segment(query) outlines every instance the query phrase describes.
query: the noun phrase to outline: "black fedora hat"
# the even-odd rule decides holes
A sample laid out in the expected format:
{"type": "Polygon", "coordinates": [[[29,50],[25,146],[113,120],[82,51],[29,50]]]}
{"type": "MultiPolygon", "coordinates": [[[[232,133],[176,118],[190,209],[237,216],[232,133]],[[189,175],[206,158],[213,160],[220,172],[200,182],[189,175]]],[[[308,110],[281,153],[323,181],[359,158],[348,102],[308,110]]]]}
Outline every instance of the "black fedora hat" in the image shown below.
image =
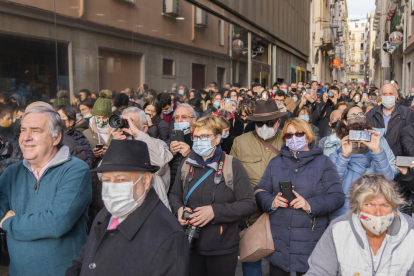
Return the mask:
{"type": "Polygon", "coordinates": [[[149,153],[148,148],[146,143],[141,141],[135,140],[112,140],[104,156],[101,166],[90,171],[95,172],[101,172],[124,171],[141,171],[154,173],[161,169],[157,166],[151,165],[149,153]]]}
{"type": "Polygon", "coordinates": [[[260,100],[256,102],[255,113],[251,116],[247,118],[248,120],[257,122],[261,122],[273,120],[280,118],[288,114],[286,113],[288,112],[280,112],[274,99],[270,99],[266,100],[260,100]]]}

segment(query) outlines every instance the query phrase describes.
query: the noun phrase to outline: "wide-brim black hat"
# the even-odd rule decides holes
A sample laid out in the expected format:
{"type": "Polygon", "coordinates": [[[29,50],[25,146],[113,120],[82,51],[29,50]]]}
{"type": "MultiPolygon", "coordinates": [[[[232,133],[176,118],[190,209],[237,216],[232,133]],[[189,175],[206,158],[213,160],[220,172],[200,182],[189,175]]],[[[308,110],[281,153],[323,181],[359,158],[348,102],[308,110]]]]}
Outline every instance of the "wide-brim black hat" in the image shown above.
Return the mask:
{"type": "Polygon", "coordinates": [[[269,121],[277,119],[287,115],[287,112],[280,112],[274,99],[269,99],[267,100],[260,100],[256,102],[255,112],[251,117],[250,115],[247,119],[251,121],[260,122],[269,121]]]}
{"type": "Polygon", "coordinates": [[[144,142],[136,140],[112,140],[105,154],[102,162],[100,166],[90,171],[93,172],[101,172],[124,171],[139,171],[155,173],[160,169],[160,167],[151,165],[149,153],[147,144],[144,142]]]}

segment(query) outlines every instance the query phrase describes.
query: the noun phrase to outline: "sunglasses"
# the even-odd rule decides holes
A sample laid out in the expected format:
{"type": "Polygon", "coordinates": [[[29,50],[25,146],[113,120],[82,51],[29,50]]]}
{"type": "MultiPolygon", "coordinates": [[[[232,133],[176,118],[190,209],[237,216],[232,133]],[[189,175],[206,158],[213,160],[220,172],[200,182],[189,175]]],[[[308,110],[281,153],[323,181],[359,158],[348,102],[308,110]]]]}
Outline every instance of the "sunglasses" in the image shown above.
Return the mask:
{"type": "Polygon", "coordinates": [[[305,134],[304,132],[300,131],[297,132],[293,134],[294,133],[287,133],[284,135],[285,139],[292,139],[294,135],[295,136],[299,138],[304,136],[305,134]]]}
{"type": "Polygon", "coordinates": [[[266,124],[267,127],[274,127],[274,126],[277,121],[267,121],[265,122],[257,122],[255,123],[258,128],[264,127],[262,126],[266,124]]]}

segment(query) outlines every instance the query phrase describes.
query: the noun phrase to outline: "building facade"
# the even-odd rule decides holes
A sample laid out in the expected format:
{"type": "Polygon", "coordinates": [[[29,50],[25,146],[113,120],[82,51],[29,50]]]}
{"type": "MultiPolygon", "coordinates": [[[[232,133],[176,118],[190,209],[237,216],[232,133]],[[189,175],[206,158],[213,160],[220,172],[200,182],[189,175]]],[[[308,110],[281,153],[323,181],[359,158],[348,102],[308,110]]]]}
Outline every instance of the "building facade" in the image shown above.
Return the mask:
{"type": "Polygon", "coordinates": [[[313,75],[314,80],[325,82],[331,82],[335,80],[346,82],[348,75],[347,62],[346,58],[348,38],[347,39],[348,26],[347,22],[348,14],[346,0],[314,0],[313,5],[312,46],[314,59],[312,59],[313,75]],[[339,66],[337,61],[335,61],[337,66],[333,66],[333,60],[341,60],[339,66]]]}
{"type": "Polygon", "coordinates": [[[253,2],[245,0],[236,1],[132,0],[70,0],[64,1],[0,0],[0,90],[12,93],[20,93],[26,102],[54,98],[58,89],[70,90],[71,95],[84,88],[94,92],[104,89],[119,91],[131,86],[134,90],[144,83],[158,92],[169,90],[174,83],[199,90],[214,81],[221,87],[228,83],[238,83],[249,88],[252,82],[260,82],[268,88],[276,81],[293,82],[310,80],[311,68],[309,61],[310,45],[310,3],[288,2],[282,0],[253,2]]]}
{"type": "Polygon", "coordinates": [[[365,78],[364,60],[365,50],[365,28],[367,24],[367,19],[348,19],[349,31],[349,51],[348,58],[349,78],[351,81],[355,81],[361,83],[366,81],[365,78]]]}
{"type": "Polygon", "coordinates": [[[373,48],[374,48],[376,32],[374,31],[374,27],[375,11],[372,11],[367,13],[367,23],[365,27],[365,33],[364,56],[364,73],[366,77],[366,82],[372,84],[374,84],[374,63],[375,61],[373,57],[373,48]]]}

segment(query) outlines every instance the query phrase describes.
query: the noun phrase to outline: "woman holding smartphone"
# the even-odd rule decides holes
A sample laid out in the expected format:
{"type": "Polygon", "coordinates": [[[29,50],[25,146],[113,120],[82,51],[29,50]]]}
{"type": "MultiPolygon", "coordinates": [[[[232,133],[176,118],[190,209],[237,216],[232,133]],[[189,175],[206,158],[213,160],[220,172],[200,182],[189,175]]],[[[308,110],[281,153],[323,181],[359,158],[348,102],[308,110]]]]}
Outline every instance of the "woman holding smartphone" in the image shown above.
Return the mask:
{"type": "Polygon", "coordinates": [[[338,209],[344,204],[344,196],[339,176],[333,163],[327,156],[323,155],[323,150],[315,144],[315,138],[310,126],[304,119],[292,118],[287,120],[283,129],[283,138],[285,142],[280,151],[280,155],[270,161],[259,184],[255,189],[255,196],[258,207],[269,214],[272,233],[276,251],[266,258],[270,263],[270,276],[287,276],[294,272],[299,276],[304,275],[308,269],[308,259],[318,241],[329,224],[329,214],[338,209]],[[291,201],[287,201],[291,194],[295,198],[291,201]],[[282,193],[280,187],[281,181],[284,188],[282,193]]]}

